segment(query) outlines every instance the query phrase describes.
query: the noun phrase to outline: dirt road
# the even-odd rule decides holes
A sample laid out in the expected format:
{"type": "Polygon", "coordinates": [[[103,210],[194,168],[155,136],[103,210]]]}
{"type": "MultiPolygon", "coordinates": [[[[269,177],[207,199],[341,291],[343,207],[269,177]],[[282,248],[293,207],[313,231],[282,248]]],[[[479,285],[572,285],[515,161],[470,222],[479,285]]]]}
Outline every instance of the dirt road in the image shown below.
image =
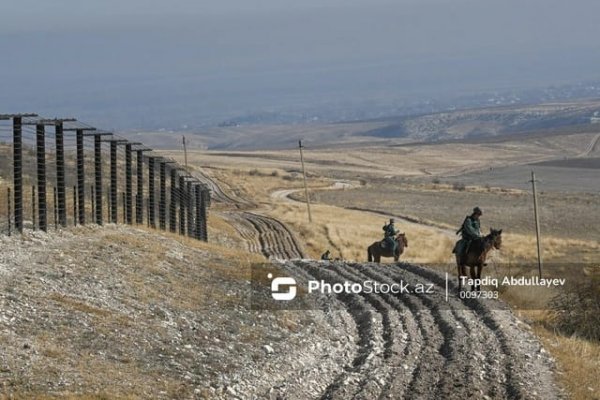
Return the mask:
{"type": "Polygon", "coordinates": [[[287,259],[296,259],[304,257],[303,251],[292,233],[284,224],[277,220],[254,212],[245,211],[241,212],[226,212],[221,215],[232,224],[246,243],[249,251],[263,254],[266,258],[287,259]]]}
{"type": "Polygon", "coordinates": [[[233,226],[247,245],[247,249],[251,252],[263,254],[266,258],[289,259],[304,258],[304,253],[298,241],[286,225],[275,219],[262,214],[257,210],[257,206],[248,200],[233,195],[221,188],[222,183],[218,182],[206,175],[196,172],[196,177],[211,188],[213,200],[228,207],[229,211],[216,212],[233,226]]]}
{"type": "MultiPolygon", "coordinates": [[[[405,282],[414,287],[418,284],[431,285],[433,293],[421,295],[393,294],[342,294],[328,298],[328,307],[333,310],[342,309],[350,315],[355,326],[348,330],[357,332],[354,350],[345,360],[344,371],[334,376],[321,376],[319,399],[401,399],[405,398],[436,399],[480,398],[485,399],[556,399],[565,397],[554,382],[554,363],[526,325],[517,319],[504,303],[496,301],[461,300],[451,295],[445,300],[445,277],[428,269],[408,264],[386,265],[369,264],[323,263],[304,261],[288,261],[283,266],[302,286],[308,280],[322,280],[329,283],[375,281],[387,284],[405,282]]],[[[283,383],[278,394],[286,398],[298,398],[294,393],[294,385],[283,383]]],[[[449,285],[450,292],[456,290],[452,281],[449,285]]]]}
{"type": "MultiPolygon", "coordinates": [[[[393,215],[388,212],[365,208],[355,207],[342,207],[349,210],[361,211],[367,214],[375,214],[372,216],[383,216],[387,218],[394,218],[398,220],[402,220],[407,225],[413,225],[426,226],[436,230],[436,231],[452,238],[456,236],[455,232],[451,229],[420,221],[417,219],[409,216],[399,215],[393,215]]],[[[292,195],[303,191],[303,189],[285,189],[281,190],[278,190],[271,193],[271,198],[281,201],[293,203],[300,203],[298,200],[294,199],[292,195]]],[[[350,189],[355,186],[337,182],[327,190],[341,190],[350,189]]]]}

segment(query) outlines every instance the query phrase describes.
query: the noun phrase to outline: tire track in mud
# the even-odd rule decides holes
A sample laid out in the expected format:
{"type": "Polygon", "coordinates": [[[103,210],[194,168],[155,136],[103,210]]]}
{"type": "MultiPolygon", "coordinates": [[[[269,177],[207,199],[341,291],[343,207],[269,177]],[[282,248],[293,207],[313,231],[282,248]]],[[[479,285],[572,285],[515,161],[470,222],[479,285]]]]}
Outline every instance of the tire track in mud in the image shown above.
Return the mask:
{"type": "MultiPolygon", "coordinates": [[[[307,261],[285,262],[284,267],[294,276],[332,283],[373,281],[390,284],[406,282],[413,288],[419,283],[432,286],[433,294],[412,294],[370,293],[332,295],[331,301],[351,314],[358,331],[354,358],[348,360],[343,372],[334,378],[321,395],[320,399],[377,398],[381,399],[400,398],[436,399],[443,398],[532,399],[559,399],[565,397],[554,381],[553,363],[538,341],[512,313],[504,303],[494,300],[463,300],[451,295],[445,300],[445,277],[432,270],[408,264],[381,265],[373,264],[322,263],[307,261]]],[[[456,285],[450,281],[449,288],[456,293],[456,285]]]]}
{"type": "Polygon", "coordinates": [[[211,197],[213,201],[235,207],[237,209],[256,207],[256,205],[246,199],[241,198],[230,194],[225,192],[219,184],[214,179],[203,173],[199,171],[193,171],[192,175],[208,187],[211,191],[211,197]]]}
{"type": "Polygon", "coordinates": [[[261,248],[262,253],[268,258],[274,257],[280,259],[294,259],[303,258],[303,253],[290,230],[282,223],[275,219],[258,214],[249,212],[245,212],[240,215],[253,226],[257,233],[261,248]]]}
{"type": "Polygon", "coordinates": [[[244,199],[237,198],[226,193],[215,180],[204,174],[196,173],[196,177],[210,188],[215,201],[236,209],[231,211],[226,211],[219,213],[222,217],[231,223],[245,243],[250,252],[263,254],[267,259],[275,258],[280,259],[295,259],[304,258],[304,253],[299,243],[289,228],[281,222],[273,218],[254,212],[246,211],[250,209],[255,209],[256,205],[244,199]]]}

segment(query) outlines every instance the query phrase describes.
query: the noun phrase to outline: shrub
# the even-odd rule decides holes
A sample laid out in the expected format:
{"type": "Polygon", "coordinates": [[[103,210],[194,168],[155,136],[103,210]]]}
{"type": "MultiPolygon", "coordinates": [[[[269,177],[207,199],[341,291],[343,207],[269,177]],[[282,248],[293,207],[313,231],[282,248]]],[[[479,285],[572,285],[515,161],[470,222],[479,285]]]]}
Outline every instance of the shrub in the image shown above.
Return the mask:
{"type": "Polygon", "coordinates": [[[600,341],[600,279],[596,278],[583,283],[577,284],[552,299],[549,305],[550,322],[556,330],[565,335],[573,335],[590,340],[600,341]]]}

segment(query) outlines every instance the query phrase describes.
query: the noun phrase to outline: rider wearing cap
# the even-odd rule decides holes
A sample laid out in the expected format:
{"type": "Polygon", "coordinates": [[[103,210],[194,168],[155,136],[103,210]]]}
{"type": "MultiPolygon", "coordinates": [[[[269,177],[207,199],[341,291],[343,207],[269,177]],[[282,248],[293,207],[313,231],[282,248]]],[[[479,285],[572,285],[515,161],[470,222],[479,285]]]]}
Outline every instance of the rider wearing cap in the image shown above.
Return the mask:
{"type": "Polygon", "coordinates": [[[459,255],[463,255],[468,249],[471,242],[476,239],[482,237],[480,229],[480,218],[482,215],[482,211],[479,207],[475,207],[472,214],[466,217],[460,229],[455,233],[459,234],[460,233],[462,237],[456,244],[453,253],[459,255]]]}
{"type": "Polygon", "coordinates": [[[384,239],[382,242],[382,248],[391,248],[393,252],[395,252],[397,245],[395,238],[399,232],[395,229],[394,225],[395,221],[394,218],[390,218],[389,223],[383,226],[384,234],[384,239]]]}

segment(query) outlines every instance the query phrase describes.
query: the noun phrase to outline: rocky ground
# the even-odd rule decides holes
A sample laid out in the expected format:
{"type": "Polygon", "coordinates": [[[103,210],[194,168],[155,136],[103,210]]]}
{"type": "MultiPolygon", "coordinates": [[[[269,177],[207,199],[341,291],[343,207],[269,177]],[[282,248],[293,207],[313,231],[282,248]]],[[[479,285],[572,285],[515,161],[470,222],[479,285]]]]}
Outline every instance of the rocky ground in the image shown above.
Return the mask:
{"type": "Polygon", "coordinates": [[[344,280],[359,281],[369,278],[382,282],[430,282],[436,293],[422,297],[379,295],[317,296],[313,308],[294,311],[255,311],[252,306],[250,264],[257,259],[240,260],[207,245],[124,226],[109,226],[102,228],[81,228],[50,234],[29,231],[22,237],[1,237],[0,268],[0,393],[6,397],[25,398],[89,395],[93,397],[262,399],[357,398],[561,398],[561,392],[554,382],[552,360],[527,328],[499,303],[444,301],[444,278],[424,268],[403,264],[389,266],[301,261],[286,261],[272,267],[296,278],[301,286],[309,279],[321,279],[333,283],[344,280]]]}
{"type": "MultiPolygon", "coordinates": [[[[249,310],[250,289],[248,264],[225,258],[189,243],[141,230],[119,226],[108,226],[104,228],[82,228],[56,233],[27,232],[23,237],[1,237],[0,272],[0,395],[30,398],[41,394],[60,397],[70,394],[89,394],[108,397],[160,398],[262,398],[274,390],[274,383],[288,381],[288,365],[304,364],[309,371],[301,382],[318,381],[321,370],[340,371],[343,366],[335,355],[352,351],[353,333],[350,318],[343,312],[326,315],[320,312],[262,312],[249,310]]],[[[306,386],[304,397],[311,397],[312,392],[306,386]]]]}

